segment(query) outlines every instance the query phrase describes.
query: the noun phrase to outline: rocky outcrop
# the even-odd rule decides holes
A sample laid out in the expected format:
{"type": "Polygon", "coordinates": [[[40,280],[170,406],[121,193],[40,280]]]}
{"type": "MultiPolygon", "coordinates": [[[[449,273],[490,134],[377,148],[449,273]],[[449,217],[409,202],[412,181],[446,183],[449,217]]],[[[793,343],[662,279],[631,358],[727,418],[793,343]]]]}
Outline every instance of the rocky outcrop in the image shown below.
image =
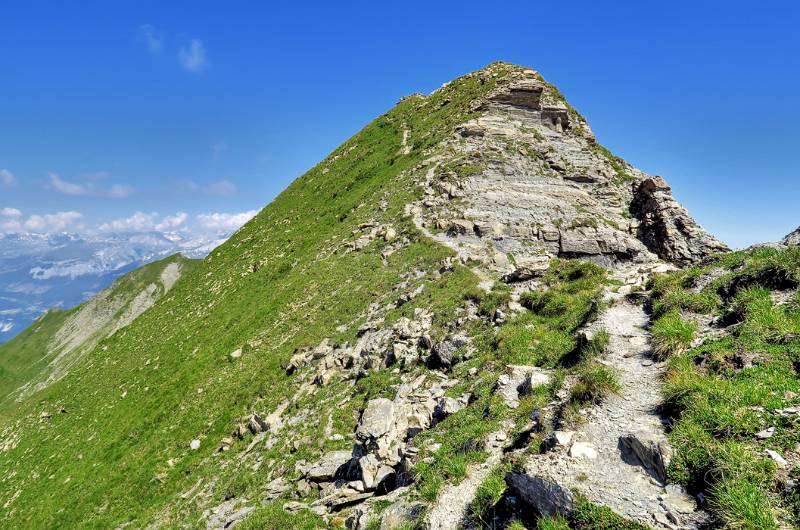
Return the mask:
{"type": "Polygon", "coordinates": [[[800,227],[799,227],[788,234],[783,238],[782,243],[785,245],[800,245],[800,227]]]}
{"type": "Polygon", "coordinates": [[[356,442],[351,450],[334,451],[323,454],[321,458],[312,464],[301,463],[299,467],[303,474],[303,480],[319,485],[324,496],[315,503],[329,511],[335,511],[345,505],[362,501],[377,493],[385,493],[410,482],[408,472],[416,458],[418,449],[411,444],[413,438],[439,421],[465,407],[469,403],[470,395],[465,394],[458,398],[444,396],[445,390],[458,382],[442,376],[425,386],[427,376],[421,375],[412,381],[401,385],[394,399],[376,398],[369,401],[361,415],[355,434],[356,442]]]}
{"type": "Polygon", "coordinates": [[[639,220],[637,236],[650,250],[664,260],[683,266],[693,264],[712,254],[730,250],[728,247],[706,232],[672,196],[671,189],[662,177],[653,177],[644,180],[636,186],[630,208],[631,214],[639,220]]]}
{"type": "Polygon", "coordinates": [[[727,248],[705,232],[672,197],[663,179],[650,177],[598,145],[587,123],[536,71],[526,70],[514,72],[475,107],[481,114],[456,128],[453,135],[434,156],[422,164],[427,168],[422,182],[425,196],[411,211],[418,225],[466,259],[475,260],[502,274],[507,282],[527,281],[541,274],[549,257],[586,259],[613,268],[627,262],[646,263],[662,258],[682,265],[727,248]]]}

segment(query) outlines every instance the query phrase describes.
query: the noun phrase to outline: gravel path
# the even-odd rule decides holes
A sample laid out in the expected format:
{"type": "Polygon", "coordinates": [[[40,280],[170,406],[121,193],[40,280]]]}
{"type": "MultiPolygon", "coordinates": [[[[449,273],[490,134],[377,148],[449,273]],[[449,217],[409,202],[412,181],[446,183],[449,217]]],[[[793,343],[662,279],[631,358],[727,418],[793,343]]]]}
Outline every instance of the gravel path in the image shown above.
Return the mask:
{"type": "Polygon", "coordinates": [[[459,483],[445,486],[438,497],[428,516],[428,530],[456,530],[465,528],[464,521],[468,508],[475,496],[477,489],[501,460],[503,455],[503,447],[506,436],[504,429],[489,435],[486,444],[486,449],[489,454],[487,460],[482,463],[468,466],[467,477],[459,483]]]}
{"type": "Polygon", "coordinates": [[[557,447],[546,454],[533,456],[526,465],[528,474],[546,477],[565,487],[579,491],[591,501],[607,506],[621,515],[658,528],[694,528],[706,518],[704,512],[695,511],[695,501],[677,488],[664,486],[647,472],[634,458],[624,458],[619,446],[619,438],[634,433],[640,438],[666,443],[662,422],[656,411],[662,400],[661,381],[665,366],[650,359],[648,318],[641,306],[629,302],[621,295],[611,293],[607,296],[613,304],[587,330],[590,334],[604,328],[610,335],[608,354],[601,361],[617,371],[622,388],[620,393],[587,410],[584,421],[573,435],[571,445],[557,447]]]}

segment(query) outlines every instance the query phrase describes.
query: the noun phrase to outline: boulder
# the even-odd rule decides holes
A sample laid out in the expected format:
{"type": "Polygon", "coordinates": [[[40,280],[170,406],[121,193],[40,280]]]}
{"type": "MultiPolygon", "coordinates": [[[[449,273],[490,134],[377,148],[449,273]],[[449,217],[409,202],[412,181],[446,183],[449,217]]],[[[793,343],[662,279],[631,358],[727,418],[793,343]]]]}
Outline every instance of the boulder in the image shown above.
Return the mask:
{"type": "Polygon", "coordinates": [[[619,446],[624,458],[630,462],[635,463],[637,462],[657,480],[662,483],[666,481],[666,470],[669,464],[672,454],[671,448],[667,442],[663,440],[659,440],[645,433],[633,433],[619,437],[619,446]]]}
{"type": "Polygon", "coordinates": [[[298,369],[306,364],[310,358],[310,354],[304,351],[304,352],[295,353],[291,358],[286,368],[286,373],[290,375],[296,372],[298,369]]]}
{"type": "Polygon", "coordinates": [[[404,500],[399,500],[392,504],[382,512],[380,530],[399,530],[414,527],[423,515],[425,511],[425,505],[419,502],[411,502],[404,500]]]}
{"type": "Polygon", "coordinates": [[[290,490],[291,486],[282,476],[271,481],[266,485],[265,489],[265,493],[264,500],[271,500],[275,499],[279,497],[290,490]]]}
{"type": "Polygon", "coordinates": [[[369,401],[356,430],[356,437],[366,452],[373,453],[382,463],[393,466],[400,462],[404,446],[403,442],[408,430],[408,411],[393,401],[383,398],[379,398],[369,401]]]}
{"type": "Polygon", "coordinates": [[[362,441],[376,440],[387,434],[392,428],[394,422],[395,406],[394,402],[385,398],[378,398],[369,401],[363,413],[356,431],[356,437],[362,441]]]}
{"type": "Polygon", "coordinates": [[[550,383],[550,375],[548,371],[534,366],[516,365],[508,365],[505,373],[501,375],[498,379],[496,391],[504,400],[510,408],[517,408],[521,398],[530,393],[534,387],[550,383]]]}
{"type": "Polygon", "coordinates": [[[463,137],[481,137],[485,135],[485,130],[482,126],[475,122],[467,122],[457,128],[458,133],[463,137]]]}
{"type": "Polygon", "coordinates": [[[571,446],[569,451],[569,455],[574,458],[583,459],[588,459],[595,460],[598,456],[597,450],[595,449],[593,445],[587,442],[574,442],[571,446]]]}
{"type": "Polygon", "coordinates": [[[448,397],[444,397],[440,398],[434,411],[434,417],[441,420],[448,416],[457,412],[467,406],[468,396],[465,398],[459,398],[459,399],[448,397]]]}
{"type": "Polygon", "coordinates": [[[782,455],[781,455],[775,451],[770,449],[766,449],[766,453],[773,461],[779,469],[786,469],[788,466],[788,462],[784,459],[782,455]]]}
{"type": "Polygon", "coordinates": [[[472,234],[474,231],[474,226],[473,222],[465,219],[457,219],[450,221],[448,231],[452,234],[472,234]]]}
{"type": "Polygon", "coordinates": [[[555,448],[564,448],[566,449],[570,447],[575,433],[574,431],[566,431],[556,430],[551,433],[545,439],[542,444],[543,451],[548,451],[555,448]]]}
{"type": "Polygon", "coordinates": [[[522,502],[532,508],[542,516],[562,516],[569,517],[574,511],[574,501],[572,493],[568,490],[549,480],[536,476],[532,476],[515,471],[506,474],[505,480],[508,487],[522,502]]]}
{"type": "Polygon", "coordinates": [[[233,444],[233,438],[231,437],[224,437],[221,441],[219,446],[217,450],[219,452],[225,452],[229,450],[233,444]]]}
{"type": "Polygon", "coordinates": [[[306,477],[313,482],[329,482],[339,477],[347,474],[349,465],[353,459],[351,451],[333,451],[324,454],[321,459],[311,466],[306,472],[306,477]]]}
{"type": "Polygon", "coordinates": [[[540,256],[526,257],[517,259],[514,271],[504,276],[503,280],[508,283],[524,281],[543,276],[549,268],[550,258],[544,254],[540,256]]]}
{"type": "Polygon", "coordinates": [[[359,465],[361,480],[363,481],[365,489],[368,491],[376,489],[378,484],[377,478],[379,470],[381,466],[380,462],[374,454],[367,454],[359,459],[358,463],[359,465]]]}
{"type": "Polygon", "coordinates": [[[452,339],[434,344],[428,359],[428,365],[432,368],[449,368],[459,360],[456,357],[456,352],[468,343],[468,339],[466,336],[456,335],[452,339]]]}
{"type": "Polygon", "coordinates": [[[248,428],[253,434],[257,434],[261,432],[268,430],[269,426],[258,414],[254,413],[249,416],[247,424],[248,424],[248,428]]]}

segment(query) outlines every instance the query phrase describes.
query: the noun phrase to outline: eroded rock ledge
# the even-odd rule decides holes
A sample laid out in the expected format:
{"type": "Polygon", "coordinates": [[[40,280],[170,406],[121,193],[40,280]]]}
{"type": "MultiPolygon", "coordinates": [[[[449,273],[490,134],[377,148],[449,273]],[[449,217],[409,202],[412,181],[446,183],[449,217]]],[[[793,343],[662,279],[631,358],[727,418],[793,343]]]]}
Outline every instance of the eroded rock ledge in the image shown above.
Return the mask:
{"type": "Polygon", "coordinates": [[[640,222],[636,235],[650,250],[661,258],[682,266],[690,265],[712,254],[730,250],[728,247],[706,232],[672,196],[671,189],[662,177],[657,176],[643,180],[636,188],[630,208],[631,212],[640,222]]]}

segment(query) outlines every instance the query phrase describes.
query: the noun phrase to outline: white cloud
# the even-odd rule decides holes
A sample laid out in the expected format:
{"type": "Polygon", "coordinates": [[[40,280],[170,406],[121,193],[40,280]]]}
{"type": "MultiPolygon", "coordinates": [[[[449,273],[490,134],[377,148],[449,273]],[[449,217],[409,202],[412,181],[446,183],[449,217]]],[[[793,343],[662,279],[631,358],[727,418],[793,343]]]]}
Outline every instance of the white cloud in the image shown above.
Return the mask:
{"type": "Polygon", "coordinates": [[[80,184],[68,182],[63,180],[56,174],[51,172],[49,175],[52,188],[61,193],[68,195],[80,196],[89,194],[89,190],[87,186],[80,184]]]}
{"type": "Polygon", "coordinates": [[[98,226],[99,230],[105,232],[137,232],[150,231],[154,230],[156,224],[158,223],[157,218],[158,214],[154,213],[136,212],[129,217],[116,219],[98,226]]]}
{"type": "Polygon", "coordinates": [[[162,32],[156,30],[156,28],[149,24],[140,26],[140,37],[147,45],[151,52],[157,54],[161,52],[163,48],[164,36],[162,32]]]}
{"type": "Polygon", "coordinates": [[[227,231],[235,231],[255,216],[258,212],[254,210],[238,213],[215,213],[201,214],[197,215],[197,222],[200,227],[208,231],[222,232],[227,231]]]}
{"type": "Polygon", "coordinates": [[[23,231],[22,225],[19,220],[15,219],[2,219],[0,222],[0,233],[18,233],[23,231]]]}
{"type": "Polygon", "coordinates": [[[66,195],[77,196],[95,196],[113,198],[125,198],[133,195],[136,191],[134,187],[124,184],[115,184],[107,189],[97,187],[93,182],[88,182],[80,183],[67,181],[60,178],[58,174],[50,172],[50,188],[66,195]]]}
{"type": "Polygon", "coordinates": [[[22,213],[19,209],[8,207],[3,207],[0,211],[0,233],[17,233],[22,231],[22,225],[19,219],[22,217],[22,213]]]}
{"type": "Polygon", "coordinates": [[[16,179],[15,175],[6,169],[0,169],[0,184],[4,186],[11,186],[16,184],[16,179]]]}
{"type": "Polygon", "coordinates": [[[172,231],[177,229],[181,227],[187,220],[189,216],[183,212],[179,212],[172,216],[168,216],[164,217],[162,221],[155,226],[155,229],[159,231],[172,231]]]}
{"type": "Polygon", "coordinates": [[[69,231],[76,231],[84,229],[83,216],[79,211],[67,211],[48,214],[33,214],[23,220],[23,214],[19,209],[6,207],[0,210],[0,233],[24,233],[47,234],[69,231]]]}
{"type": "Polygon", "coordinates": [[[50,233],[81,229],[83,226],[82,220],[83,216],[80,212],[74,211],[67,211],[41,215],[35,214],[30,216],[22,225],[26,231],[37,233],[50,233]]]}
{"type": "Polygon", "coordinates": [[[10,218],[18,218],[22,216],[22,213],[18,208],[5,207],[0,210],[0,216],[10,218]]]}
{"type": "Polygon", "coordinates": [[[125,233],[136,232],[169,232],[177,230],[183,227],[189,218],[188,214],[183,212],[179,212],[174,215],[162,217],[155,213],[136,212],[129,217],[116,219],[101,225],[96,229],[102,232],[121,232],[125,233]]]}
{"type": "Polygon", "coordinates": [[[199,39],[192,39],[187,46],[183,46],[179,49],[178,56],[179,62],[182,67],[187,70],[195,73],[199,73],[205,70],[208,66],[205,54],[205,49],[202,43],[199,39]]]}
{"type": "Polygon", "coordinates": [[[226,179],[206,184],[199,184],[192,180],[188,179],[177,182],[176,187],[179,192],[200,194],[215,197],[229,197],[235,195],[238,191],[236,185],[232,182],[226,179]]]}
{"type": "Polygon", "coordinates": [[[155,238],[156,242],[166,240],[191,244],[201,242],[209,244],[212,248],[224,240],[231,233],[237,230],[257,214],[256,210],[229,213],[221,212],[203,213],[193,216],[183,211],[163,216],[155,212],[135,212],[129,216],[115,219],[101,224],[88,224],[81,213],[76,211],[68,211],[25,216],[21,211],[15,208],[0,208],[0,234],[24,234],[47,235],[65,232],[72,233],[82,237],[103,237],[121,235],[132,242],[139,237],[155,238]]]}

